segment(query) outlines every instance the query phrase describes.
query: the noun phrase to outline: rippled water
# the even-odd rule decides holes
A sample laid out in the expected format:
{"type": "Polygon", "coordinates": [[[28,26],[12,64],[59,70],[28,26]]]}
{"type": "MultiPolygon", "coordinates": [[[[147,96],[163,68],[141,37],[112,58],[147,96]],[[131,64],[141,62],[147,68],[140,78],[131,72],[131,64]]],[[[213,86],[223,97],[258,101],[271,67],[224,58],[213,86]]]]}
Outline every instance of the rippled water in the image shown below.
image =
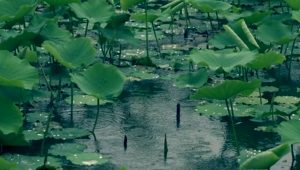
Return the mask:
{"type": "MultiPolygon", "coordinates": [[[[196,113],[194,109],[198,102],[188,100],[189,90],[184,90],[173,87],[171,83],[164,81],[156,80],[131,83],[127,86],[120,100],[113,104],[105,106],[101,108],[100,119],[95,133],[99,141],[100,152],[107,158],[114,167],[124,166],[131,170],[200,170],[204,169],[211,170],[232,170],[237,169],[237,149],[248,148],[261,149],[272,146],[276,140],[275,136],[268,134],[256,133],[251,129],[255,126],[248,122],[239,123],[236,128],[239,143],[238,147],[233,140],[232,131],[227,122],[213,118],[203,117],[196,113]],[[181,102],[181,121],[179,129],[176,125],[176,103],[181,102]],[[166,160],[164,160],[164,135],[167,134],[168,147],[169,151],[166,160]],[[123,147],[123,140],[125,133],[128,138],[128,147],[126,152],[123,147]]],[[[90,129],[93,125],[96,109],[91,107],[86,109],[79,109],[75,118],[75,124],[90,129]]],[[[88,145],[88,151],[96,151],[95,141],[91,139],[87,139],[79,141],[88,145]]]]}

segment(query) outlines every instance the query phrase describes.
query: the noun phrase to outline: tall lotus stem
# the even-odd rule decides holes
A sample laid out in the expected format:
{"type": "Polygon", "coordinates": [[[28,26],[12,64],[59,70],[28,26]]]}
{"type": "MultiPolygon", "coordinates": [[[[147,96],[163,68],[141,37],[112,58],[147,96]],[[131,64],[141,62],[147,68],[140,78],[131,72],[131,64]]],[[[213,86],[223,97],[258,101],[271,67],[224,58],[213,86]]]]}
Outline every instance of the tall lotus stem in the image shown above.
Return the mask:
{"type": "Polygon", "coordinates": [[[148,27],[148,4],[147,0],[145,0],[145,14],[146,24],[145,22],[146,30],[146,55],[148,59],[149,57],[149,34],[148,30],[149,32],[148,27]]]}
{"type": "Polygon", "coordinates": [[[94,134],[96,127],[99,117],[100,107],[100,101],[98,97],[97,99],[97,110],[96,117],[92,130],[93,135],[95,135],[95,132],[94,134]]]}
{"type": "Polygon", "coordinates": [[[154,24],[155,23],[151,22],[152,28],[155,38],[157,46],[157,47],[160,57],[162,56],[161,53],[160,45],[158,41],[157,35],[154,24]]]}

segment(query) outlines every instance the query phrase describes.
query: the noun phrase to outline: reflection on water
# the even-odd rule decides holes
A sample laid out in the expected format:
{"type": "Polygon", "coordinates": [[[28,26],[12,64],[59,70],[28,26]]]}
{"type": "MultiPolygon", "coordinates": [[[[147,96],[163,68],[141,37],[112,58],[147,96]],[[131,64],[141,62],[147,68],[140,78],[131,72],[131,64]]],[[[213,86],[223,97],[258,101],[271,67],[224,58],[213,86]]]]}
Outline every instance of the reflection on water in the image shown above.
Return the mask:
{"type": "MultiPolygon", "coordinates": [[[[219,119],[209,118],[200,116],[194,111],[194,107],[198,102],[188,100],[189,91],[175,88],[170,83],[157,80],[131,83],[127,86],[120,100],[113,104],[102,107],[99,124],[95,132],[99,141],[100,151],[105,157],[110,159],[110,162],[118,167],[124,166],[131,170],[200,170],[204,169],[211,170],[232,170],[237,169],[236,157],[237,155],[235,142],[232,142],[231,128],[226,121],[220,121],[219,119]],[[180,101],[181,105],[181,119],[180,128],[176,128],[176,104],[180,101]],[[164,161],[164,137],[167,133],[168,147],[167,161],[164,161]],[[123,146],[124,134],[128,139],[128,146],[125,152],[123,146]]],[[[265,146],[265,142],[260,143],[259,141],[265,141],[271,143],[273,139],[272,135],[261,135],[258,142],[257,133],[253,133],[252,127],[248,122],[239,124],[237,130],[237,134],[241,148],[246,147],[256,148],[265,146]]],[[[75,119],[75,124],[80,125],[86,128],[91,128],[95,117],[95,108],[88,108],[78,113],[75,119]]],[[[86,139],[81,141],[89,146],[88,151],[95,151],[95,141],[86,139]]]]}

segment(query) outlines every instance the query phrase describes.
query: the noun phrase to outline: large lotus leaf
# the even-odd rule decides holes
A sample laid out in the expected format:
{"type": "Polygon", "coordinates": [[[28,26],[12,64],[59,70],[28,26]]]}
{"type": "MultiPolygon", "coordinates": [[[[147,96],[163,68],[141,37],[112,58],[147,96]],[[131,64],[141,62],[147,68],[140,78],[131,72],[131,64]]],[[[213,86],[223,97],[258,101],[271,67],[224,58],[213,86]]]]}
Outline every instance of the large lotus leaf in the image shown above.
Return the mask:
{"type": "Polygon", "coordinates": [[[239,66],[244,66],[255,58],[255,52],[249,51],[232,52],[230,53],[222,51],[216,51],[204,49],[205,50],[194,50],[190,56],[190,57],[193,62],[198,64],[207,66],[212,70],[222,69],[227,72],[230,72],[234,67],[239,66]]]}
{"type": "MultiPolygon", "coordinates": [[[[2,156],[7,160],[16,163],[18,168],[14,169],[15,170],[31,170],[35,169],[39,167],[43,164],[44,157],[34,156],[30,156],[15,154],[6,154],[2,156]]],[[[61,164],[62,164],[58,158],[53,158],[55,157],[48,156],[47,162],[46,165],[52,166],[56,168],[57,170],[61,169],[61,164]]]]}
{"type": "Polygon", "coordinates": [[[274,100],[274,102],[281,104],[286,104],[291,105],[298,104],[300,102],[300,98],[299,97],[291,96],[276,96],[274,100]]]}
{"type": "Polygon", "coordinates": [[[232,37],[226,32],[221,32],[219,33],[214,35],[213,38],[211,38],[208,42],[209,44],[214,46],[215,47],[219,49],[223,49],[229,46],[232,46],[236,44],[234,39],[232,39],[232,37]]]}
{"type": "Polygon", "coordinates": [[[110,28],[99,28],[99,30],[105,38],[110,40],[117,41],[125,43],[129,43],[134,45],[138,45],[140,41],[134,38],[134,34],[132,32],[128,27],[124,26],[118,26],[120,27],[110,28]]]}
{"type": "Polygon", "coordinates": [[[285,0],[290,7],[295,10],[300,10],[300,1],[298,0],[285,0]]]}
{"type": "Polygon", "coordinates": [[[218,85],[211,87],[203,87],[198,90],[193,96],[192,94],[192,98],[197,99],[207,98],[208,99],[227,100],[227,99],[235,97],[239,95],[245,96],[249,95],[256,89],[260,87],[261,83],[259,80],[254,80],[250,82],[245,82],[238,80],[225,80],[225,81],[218,85]]]}
{"type": "Polygon", "coordinates": [[[0,85],[15,87],[17,87],[27,89],[32,89],[34,85],[38,82],[38,73],[36,69],[29,64],[21,60],[10,53],[11,52],[5,51],[0,51],[0,59],[1,63],[0,68],[0,85]]]}
{"type": "Polygon", "coordinates": [[[107,28],[116,28],[121,26],[125,26],[124,25],[128,20],[129,22],[130,16],[130,15],[126,13],[118,13],[114,15],[107,21],[106,29],[107,28]]]}
{"type": "Polygon", "coordinates": [[[104,22],[108,21],[110,17],[114,15],[114,9],[108,4],[106,0],[88,0],[88,1],[81,3],[74,3],[70,4],[72,11],[78,16],[76,17],[88,19],[89,21],[93,23],[98,22],[104,22]]]}
{"type": "Polygon", "coordinates": [[[49,133],[49,137],[56,139],[60,139],[65,140],[73,139],[86,137],[90,135],[90,133],[89,131],[85,129],[73,128],[63,128],[61,129],[55,129],[50,131],[49,133]]]}
{"type": "Polygon", "coordinates": [[[83,152],[84,153],[80,153],[69,155],[68,154],[66,158],[74,164],[77,165],[93,166],[94,165],[102,165],[108,162],[107,160],[102,157],[103,156],[97,153],[93,153],[83,152]]]}
{"type": "Polygon", "coordinates": [[[279,134],[280,135],[283,142],[287,142],[291,144],[298,143],[300,143],[300,120],[288,120],[290,121],[286,121],[282,122],[276,130],[279,134]]]}
{"type": "Polygon", "coordinates": [[[52,6],[59,6],[66,5],[72,3],[78,3],[82,1],[79,0],[42,0],[52,6]]]}
{"type": "Polygon", "coordinates": [[[298,11],[292,11],[292,19],[293,19],[300,23],[300,10],[298,11]]]}
{"type": "Polygon", "coordinates": [[[291,27],[284,24],[280,21],[272,19],[268,20],[264,20],[266,21],[262,24],[258,26],[256,33],[258,39],[267,44],[285,44],[296,38],[297,34],[296,34],[291,31],[291,27]]]}
{"type": "Polygon", "coordinates": [[[240,165],[240,169],[268,169],[270,168],[285,155],[290,151],[290,146],[287,144],[283,144],[276,147],[263,152],[259,153],[252,157],[247,160],[240,165]]]}
{"type": "MultiPolygon", "coordinates": [[[[209,103],[211,104],[200,105],[196,107],[196,111],[199,113],[204,116],[215,116],[217,117],[224,116],[228,115],[228,113],[226,105],[223,102],[222,104],[218,103],[209,103]]],[[[246,117],[253,116],[254,112],[254,110],[252,107],[240,104],[234,104],[233,107],[234,113],[236,117],[246,117]]]]}
{"type": "Polygon", "coordinates": [[[31,42],[33,41],[36,36],[36,34],[29,32],[25,31],[20,33],[19,32],[11,31],[2,31],[4,32],[0,32],[0,33],[2,37],[0,44],[0,50],[4,50],[13,51],[19,47],[20,46],[24,46],[32,44],[31,42]]]}
{"type": "Polygon", "coordinates": [[[143,2],[146,0],[120,0],[120,4],[122,9],[124,10],[128,10],[128,9],[133,7],[138,4],[143,2]]]}
{"type": "Polygon", "coordinates": [[[11,102],[7,100],[1,98],[0,101],[0,109],[1,107],[0,114],[0,118],[1,116],[0,123],[0,131],[5,135],[12,133],[18,133],[23,124],[23,117],[21,111],[11,102]]]}
{"type": "Polygon", "coordinates": [[[253,69],[259,70],[258,69],[268,68],[273,65],[282,64],[283,62],[286,58],[285,56],[276,52],[272,51],[269,52],[261,54],[258,54],[256,58],[254,60],[247,64],[247,66],[253,69]]]}
{"type": "Polygon", "coordinates": [[[61,64],[68,68],[74,69],[82,66],[83,65],[87,66],[88,65],[92,63],[96,54],[96,50],[94,48],[90,39],[86,38],[76,38],[76,39],[69,41],[71,42],[66,42],[63,44],[56,44],[50,41],[47,41],[43,43],[43,47],[51,54],[52,54],[55,59],[61,64]]]}
{"type": "Polygon", "coordinates": [[[36,0],[0,0],[0,21],[5,21],[10,22],[18,20],[22,18],[27,14],[33,11],[36,6],[37,2],[36,0]]]}
{"type": "MultiPolygon", "coordinates": [[[[74,95],[73,98],[73,104],[76,105],[82,105],[97,106],[97,98],[93,96],[85,95],[74,95]]],[[[104,105],[108,103],[110,103],[113,101],[104,100],[100,100],[99,103],[100,105],[104,105]]],[[[71,100],[71,96],[70,96],[66,98],[65,101],[70,104],[71,100]]]]}
{"type": "Polygon", "coordinates": [[[87,147],[87,146],[82,144],[76,143],[60,143],[58,144],[52,145],[49,150],[49,154],[56,156],[66,156],[68,155],[80,153],[84,151],[87,147]]]}
{"type": "Polygon", "coordinates": [[[125,77],[124,76],[117,68],[111,65],[101,64],[102,63],[98,63],[90,67],[81,74],[72,74],[71,77],[72,81],[75,82],[84,93],[94,96],[100,99],[103,99],[118,96],[121,92],[123,89],[125,77]]]}
{"type": "Polygon", "coordinates": [[[192,6],[193,7],[201,11],[202,12],[208,13],[225,11],[231,8],[231,5],[229,3],[221,1],[215,0],[188,0],[188,1],[192,6]]]}
{"type": "Polygon", "coordinates": [[[200,70],[194,73],[192,72],[184,74],[181,75],[176,78],[176,82],[175,83],[177,87],[189,87],[198,88],[202,86],[207,82],[208,78],[208,74],[206,70],[200,70]]]}

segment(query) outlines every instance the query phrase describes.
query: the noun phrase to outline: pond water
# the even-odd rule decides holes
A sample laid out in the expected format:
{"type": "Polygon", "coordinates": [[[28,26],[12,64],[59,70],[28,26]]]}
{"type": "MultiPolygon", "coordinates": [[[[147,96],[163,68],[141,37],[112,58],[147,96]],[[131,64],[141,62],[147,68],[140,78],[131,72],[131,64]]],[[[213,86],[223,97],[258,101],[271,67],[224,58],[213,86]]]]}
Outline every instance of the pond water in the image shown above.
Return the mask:
{"type": "MultiPolygon", "coordinates": [[[[156,80],[152,81],[144,81],[131,83],[127,85],[120,100],[115,103],[101,107],[100,119],[95,133],[98,139],[98,146],[93,139],[81,139],[80,142],[89,146],[88,151],[95,151],[99,147],[101,153],[110,160],[110,165],[102,169],[114,169],[122,166],[126,167],[130,170],[139,170],[143,169],[160,170],[195,170],[199,169],[220,170],[231,170],[238,169],[237,156],[237,149],[241,150],[247,148],[264,150],[273,146],[280,138],[269,133],[261,133],[253,130],[256,125],[246,119],[236,123],[236,132],[238,140],[238,145],[234,141],[232,130],[226,119],[222,120],[216,118],[200,116],[195,110],[195,106],[199,103],[196,101],[192,101],[188,99],[190,91],[186,89],[179,89],[173,86],[170,82],[161,80],[156,80]],[[180,128],[176,124],[176,105],[179,101],[181,105],[181,117],[180,128]],[[168,152],[166,160],[164,158],[164,137],[167,134],[168,152]],[[128,147],[125,152],[123,145],[124,135],[127,135],[128,141],[128,147]]],[[[75,125],[90,129],[94,121],[96,109],[92,107],[76,109],[75,125]]],[[[101,169],[96,167],[86,169],[101,169]]],[[[67,167],[70,169],[77,169],[74,167],[67,167]]],[[[68,120],[67,114],[65,119],[68,120]]]]}

